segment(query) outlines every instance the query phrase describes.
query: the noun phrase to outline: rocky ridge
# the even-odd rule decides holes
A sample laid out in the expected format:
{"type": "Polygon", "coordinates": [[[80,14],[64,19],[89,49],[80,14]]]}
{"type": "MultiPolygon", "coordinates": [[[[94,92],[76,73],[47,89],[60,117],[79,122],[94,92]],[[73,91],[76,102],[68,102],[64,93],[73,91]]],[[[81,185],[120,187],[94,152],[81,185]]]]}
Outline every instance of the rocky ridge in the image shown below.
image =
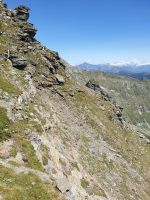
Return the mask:
{"type": "Polygon", "coordinates": [[[40,44],[35,38],[36,30],[33,25],[27,22],[29,15],[29,8],[24,6],[20,6],[14,10],[9,10],[4,2],[0,1],[0,95],[0,199],[17,199],[21,200],[28,199],[52,199],[59,200],[63,199],[76,200],[98,200],[143,199],[147,200],[150,198],[149,181],[150,176],[149,171],[150,164],[149,157],[150,147],[144,139],[138,137],[136,133],[127,126],[122,126],[122,122],[118,117],[122,114],[117,114],[116,106],[109,98],[108,94],[98,87],[100,93],[73,80],[71,76],[66,72],[67,65],[59,56],[57,52],[48,49],[40,44]]]}

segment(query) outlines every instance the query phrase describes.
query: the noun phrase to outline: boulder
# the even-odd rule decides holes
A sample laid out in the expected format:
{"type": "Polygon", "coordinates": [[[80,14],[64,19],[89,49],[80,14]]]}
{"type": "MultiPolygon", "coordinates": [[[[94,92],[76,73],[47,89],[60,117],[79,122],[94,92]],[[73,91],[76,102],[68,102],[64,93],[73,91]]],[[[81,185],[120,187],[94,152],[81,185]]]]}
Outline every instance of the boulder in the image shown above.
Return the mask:
{"type": "MultiPolygon", "coordinates": [[[[28,38],[33,39],[36,34],[37,31],[33,25],[34,24],[29,23],[25,23],[20,26],[22,29],[25,35],[26,34],[28,34],[28,38]]],[[[27,35],[25,36],[24,34],[25,37],[26,39],[27,37],[27,35]]]]}
{"type": "Polygon", "coordinates": [[[15,9],[13,13],[13,16],[17,18],[19,20],[23,21],[27,21],[29,17],[29,11],[30,9],[28,7],[24,6],[20,6],[16,8],[15,9]]]}
{"type": "Polygon", "coordinates": [[[64,193],[68,192],[71,188],[71,186],[67,178],[63,177],[65,178],[58,179],[56,182],[56,186],[59,191],[64,194],[64,193]]]}
{"type": "Polygon", "coordinates": [[[58,82],[58,83],[63,84],[65,83],[64,77],[58,74],[55,74],[55,77],[58,82]]]}

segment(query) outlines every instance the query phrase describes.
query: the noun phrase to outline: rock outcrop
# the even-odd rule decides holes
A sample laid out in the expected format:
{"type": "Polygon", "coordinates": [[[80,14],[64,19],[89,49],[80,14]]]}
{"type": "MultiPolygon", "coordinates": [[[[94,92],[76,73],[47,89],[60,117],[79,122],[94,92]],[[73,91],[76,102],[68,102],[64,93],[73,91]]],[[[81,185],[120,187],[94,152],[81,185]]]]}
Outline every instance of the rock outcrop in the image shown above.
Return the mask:
{"type": "Polygon", "coordinates": [[[29,17],[29,11],[30,9],[28,7],[24,6],[20,5],[22,6],[20,6],[16,8],[15,9],[13,12],[13,16],[17,19],[23,21],[27,21],[29,17]]]}
{"type": "Polygon", "coordinates": [[[22,28],[23,33],[23,37],[26,37],[24,38],[28,37],[28,41],[32,40],[35,36],[37,31],[34,27],[33,24],[29,23],[24,23],[20,25],[21,30],[22,28]]]}
{"type": "Polygon", "coordinates": [[[107,90],[105,90],[107,89],[101,86],[93,80],[91,80],[87,82],[86,85],[88,87],[94,90],[95,91],[96,91],[100,92],[102,96],[103,96],[105,100],[108,100],[114,103],[115,103],[115,101],[111,94],[109,94],[107,90]]]}
{"type": "Polygon", "coordinates": [[[20,69],[24,69],[28,64],[28,60],[25,58],[24,57],[12,54],[9,56],[9,58],[12,63],[13,67],[20,69]]]}
{"type": "MultiPolygon", "coordinates": [[[[101,86],[93,80],[91,80],[87,82],[86,85],[89,88],[95,91],[100,93],[101,94],[103,99],[107,101],[110,101],[111,102],[113,106],[113,110],[115,114],[121,123],[123,124],[125,120],[123,117],[123,107],[119,106],[114,98],[107,90],[107,89],[101,86]]],[[[109,119],[112,119],[113,117],[114,116],[109,116],[109,119]]]]}
{"type": "MultiPolygon", "coordinates": [[[[9,44],[9,49],[5,52],[1,54],[2,59],[5,58],[5,59],[9,59],[11,62],[13,67],[17,68],[22,70],[28,66],[28,71],[36,71],[32,69],[29,68],[33,68],[38,65],[39,66],[40,64],[37,56],[35,56],[37,53],[42,55],[40,57],[42,63],[44,64],[43,69],[40,70],[42,75],[39,79],[39,73],[38,71],[38,76],[35,77],[35,81],[37,85],[37,87],[50,87],[54,85],[64,84],[65,81],[62,74],[57,74],[57,70],[61,70],[60,69],[64,70],[65,66],[61,60],[57,52],[51,51],[44,47],[37,41],[36,42],[35,36],[37,31],[33,25],[33,24],[27,22],[27,21],[29,17],[29,8],[25,6],[20,6],[13,10],[8,10],[6,5],[2,2],[1,4],[2,10],[1,8],[2,17],[5,21],[9,15],[9,21],[11,18],[12,22],[12,23],[17,24],[18,31],[17,31],[14,36],[12,33],[12,39],[9,44]],[[13,45],[13,44],[15,40],[20,42],[17,47],[13,45]],[[30,51],[33,55],[34,53],[33,57],[28,55],[27,55],[30,51]],[[55,76],[52,75],[55,74],[55,76]]],[[[2,36],[6,34],[5,32],[2,32],[2,36]]],[[[11,36],[10,32],[9,35],[11,36]]]]}

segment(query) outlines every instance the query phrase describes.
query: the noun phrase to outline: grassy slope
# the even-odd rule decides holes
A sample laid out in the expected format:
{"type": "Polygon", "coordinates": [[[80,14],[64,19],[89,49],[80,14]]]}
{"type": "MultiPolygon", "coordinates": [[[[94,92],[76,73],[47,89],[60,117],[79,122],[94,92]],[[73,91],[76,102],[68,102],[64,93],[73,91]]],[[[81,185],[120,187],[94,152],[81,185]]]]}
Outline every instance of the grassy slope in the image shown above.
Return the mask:
{"type": "Polygon", "coordinates": [[[31,173],[27,174],[21,174],[17,175],[11,170],[4,167],[0,165],[0,192],[2,193],[5,200],[15,199],[16,200],[29,200],[27,199],[34,200],[36,199],[41,200],[62,200],[62,199],[59,195],[54,189],[51,183],[43,183],[39,178],[32,174],[31,173]]]}
{"type": "MultiPolygon", "coordinates": [[[[149,182],[147,178],[150,174],[146,171],[150,169],[149,155],[150,151],[150,147],[145,142],[141,142],[136,134],[131,131],[127,129],[123,129],[118,125],[108,119],[109,114],[112,112],[112,108],[108,101],[107,103],[98,97],[88,92],[79,92],[73,97],[68,97],[68,101],[67,104],[71,104],[72,109],[75,112],[79,119],[83,124],[85,123],[92,132],[92,136],[87,132],[80,132],[76,131],[72,134],[77,137],[78,150],[82,159],[82,163],[84,167],[88,169],[89,173],[97,177],[98,181],[103,182],[107,182],[108,186],[104,185],[105,191],[106,191],[112,188],[115,190],[119,190],[120,194],[120,198],[125,199],[130,199],[132,194],[137,198],[142,198],[142,194],[144,199],[150,198],[144,194],[145,192],[150,196],[150,192],[148,189],[149,182]],[[101,152],[94,154],[91,146],[94,146],[94,151],[96,148],[96,142],[101,143],[101,140],[103,140],[122,157],[118,162],[116,157],[111,159],[106,153],[101,152]],[[144,189],[140,187],[140,180],[136,174],[136,178],[129,169],[129,166],[142,176],[146,182],[144,189]],[[114,182],[118,185],[113,187],[109,181],[116,173],[120,180],[114,182]],[[133,192],[130,188],[129,184],[133,184],[133,192]],[[100,105],[103,105],[104,109],[102,111],[100,105]],[[98,122],[103,125],[102,127],[98,122]],[[134,194],[136,189],[136,195],[134,194]],[[135,187],[136,183],[138,185],[135,187]]],[[[70,84],[64,86],[65,97],[67,98],[67,91],[77,87],[81,89],[81,86],[75,86],[75,83],[70,84]]],[[[74,140],[70,134],[70,141],[74,140]]],[[[70,126],[68,123],[68,127],[70,126]]],[[[110,150],[110,154],[112,153],[110,150]]]]}

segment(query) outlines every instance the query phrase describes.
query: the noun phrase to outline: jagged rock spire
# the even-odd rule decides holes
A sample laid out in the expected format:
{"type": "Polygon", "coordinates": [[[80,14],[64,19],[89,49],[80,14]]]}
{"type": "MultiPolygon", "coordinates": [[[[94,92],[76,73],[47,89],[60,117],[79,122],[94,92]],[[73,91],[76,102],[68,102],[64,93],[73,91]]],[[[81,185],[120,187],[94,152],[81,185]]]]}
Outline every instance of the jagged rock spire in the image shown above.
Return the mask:
{"type": "Polygon", "coordinates": [[[15,7],[14,13],[14,17],[15,17],[20,20],[23,21],[27,21],[29,17],[29,11],[30,9],[28,7],[21,5],[19,6],[16,8],[15,7]]]}

